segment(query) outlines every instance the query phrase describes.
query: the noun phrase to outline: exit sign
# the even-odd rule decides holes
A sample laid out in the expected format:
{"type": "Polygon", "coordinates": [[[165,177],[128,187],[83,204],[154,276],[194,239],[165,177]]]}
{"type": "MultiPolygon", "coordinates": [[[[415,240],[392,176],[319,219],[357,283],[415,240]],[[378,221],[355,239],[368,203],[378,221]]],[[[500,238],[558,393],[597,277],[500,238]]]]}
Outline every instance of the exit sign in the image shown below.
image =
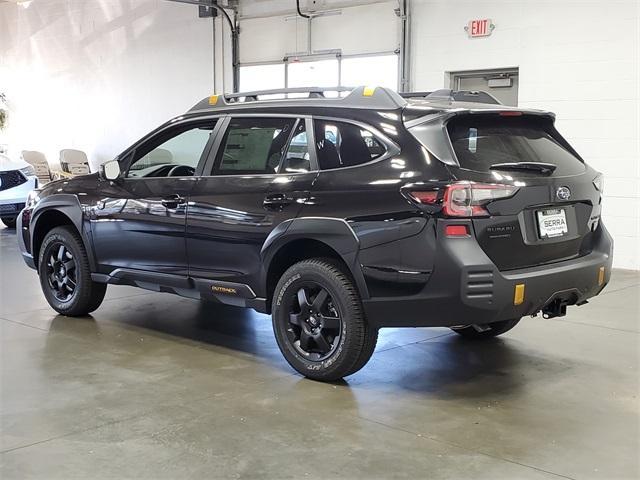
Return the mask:
{"type": "Polygon", "coordinates": [[[473,19],[475,20],[470,20],[464,30],[467,31],[469,37],[473,38],[476,37],[482,37],[491,35],[492,32],[495,27],[491,19],[473,19]]]}

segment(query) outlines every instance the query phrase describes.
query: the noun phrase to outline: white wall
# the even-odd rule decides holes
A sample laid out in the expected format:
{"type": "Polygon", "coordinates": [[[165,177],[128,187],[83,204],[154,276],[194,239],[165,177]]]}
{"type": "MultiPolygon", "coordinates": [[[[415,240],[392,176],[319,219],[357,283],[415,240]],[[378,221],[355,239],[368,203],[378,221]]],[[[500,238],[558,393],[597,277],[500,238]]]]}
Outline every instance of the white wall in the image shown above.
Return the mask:
{"type": "MultiPolygon", "coordinates": [[[[335,14],[318,17],[312,20],[312,29],[311,46],[314,51],[336,49],[341,49],[344,55],[391,51],[397,48],[399,32],[398,28],[399,22],[394,12],[398,1],[374,2],[368,5],[356,5],[364,2],[325,2],[325,9],[333,10],[335,14]]],[[[240,59],[241,63],[273,61],[281,61],[286,54],[306,51],[308,47],[308,21],[302,18],[296,18],[293,12],[282,11],[274,6],[284,2],[272,0],[273,8],[282,14],[267,17],[255,16],[264,14],[264,6],[259,3],[245,2],[241,12],[240,59]]],[[[289,8],[294,2],[286,2],[289,8]]]]}
{"type": "Polygon", "coordinates": [[[35,0],[27,9],[7,3],[0,3],[0,91],[5,93],[11,107],[9,128],[6,135],[16,150],[32,149],[45,151],[51,163],[56,163],[59,149],[78,148],[87,152],[94,166],[111,158],[144,134],[170,118],[183,112],[213,91],[212,23],[210,19],[198,19],[196,7],[158,0],[35,0]]]}
{"type": "Polygon", "coordinates": [[[413,52],[412,59],[413,89],[420,90],[448,87],[445,81],[445,72],[450,71],[518,66],[520,70],[519,87],[519,105],[556,111],[558,128],[593,167],[605,174],[606,180],[603,208],[604,221],[615,240],[614,266],[635,269],[640,269],[640,30],[639,3],[635,0],[507,1],[485,0],[464,1],[436,0],[415,0],[413,4],[413,52]],[[470,39],[462,28],[473,18],[491,18],[497,27],[490,37],[470,39]]]}

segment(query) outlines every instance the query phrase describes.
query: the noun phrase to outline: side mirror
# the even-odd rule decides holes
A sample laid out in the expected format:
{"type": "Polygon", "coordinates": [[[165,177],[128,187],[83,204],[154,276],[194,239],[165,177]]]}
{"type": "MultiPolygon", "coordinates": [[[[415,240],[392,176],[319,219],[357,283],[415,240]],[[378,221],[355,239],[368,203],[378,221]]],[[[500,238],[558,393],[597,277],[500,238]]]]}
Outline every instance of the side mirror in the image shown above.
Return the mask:
{"type": "Polygon", "coordinates": [[[106,162],[100,166],[100,176],[106,180],[115,181],[121,176],[121,172],[118,160],[112,160],[107,162],[106,162]]]}

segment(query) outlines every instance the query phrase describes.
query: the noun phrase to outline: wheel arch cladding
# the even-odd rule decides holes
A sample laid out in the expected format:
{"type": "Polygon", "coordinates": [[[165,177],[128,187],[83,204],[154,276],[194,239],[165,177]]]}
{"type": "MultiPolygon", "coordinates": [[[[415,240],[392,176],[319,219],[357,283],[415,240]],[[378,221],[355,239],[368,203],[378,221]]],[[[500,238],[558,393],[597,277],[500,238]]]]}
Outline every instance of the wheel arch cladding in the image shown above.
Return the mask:
{"type": "Polygon", "coordinates": [[[74,195],[63,194],[45,198],[41,200],[34,211],[31,222],[32,234],[31,242],[34,261],[37,267],[40,251],[40,247],[47,233],[53,228],[64,225],[71,226],[76,230],[83,242],[85,248],[87,252],[91,269],[93,272],[95,266],[90,243],[87,240],[83,227],[83,217],[82,208],[76,196],[74,195]]]}
{"type": "Polygon", "coordinates": [[[362,298],[368,298],[368,292],[357,258],[359,247],[358,239],[347,222],[341,219],[305,217],[286,222],[275,228],[265,242],[261,252],[263,267],[261,284],[265,293],[269,311],[271,306],[271,299],[278,280],[284,271],[296,262],[309,258],[324,257],[335,258],[343,265],[351,276],[362,298]]]}

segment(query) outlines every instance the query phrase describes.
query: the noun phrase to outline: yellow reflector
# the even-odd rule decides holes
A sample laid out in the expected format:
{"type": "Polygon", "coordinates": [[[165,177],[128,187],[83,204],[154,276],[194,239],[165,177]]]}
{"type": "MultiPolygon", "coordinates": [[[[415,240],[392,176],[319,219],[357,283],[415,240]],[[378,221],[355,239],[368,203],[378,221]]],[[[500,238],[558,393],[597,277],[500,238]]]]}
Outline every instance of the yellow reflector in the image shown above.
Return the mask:
{"type": "Polygon", "coordinates": [[[605,277],[605,267],[600,267],[598,277],[598,284],[599,286],[603,285],[605,277]]]}
{"type": "Polygon", "coordinates": [[[518,284],[515,286],[514,293],[514,305],[520,305],[524,302],[525,288],[525,284],[518,284]]]}
{"type": "Polygon", "coordinates": [[[374,87],[366,86],[363,91],[363,96],[373,96],[373,95],[375,91],[376,87],[374,87]]]}
{"type": "Polygon", "coordinates": [[[212,105],[216,105],[218,100],[219,95],[213,95],[209,97],[209,104],[212,105]]]}

